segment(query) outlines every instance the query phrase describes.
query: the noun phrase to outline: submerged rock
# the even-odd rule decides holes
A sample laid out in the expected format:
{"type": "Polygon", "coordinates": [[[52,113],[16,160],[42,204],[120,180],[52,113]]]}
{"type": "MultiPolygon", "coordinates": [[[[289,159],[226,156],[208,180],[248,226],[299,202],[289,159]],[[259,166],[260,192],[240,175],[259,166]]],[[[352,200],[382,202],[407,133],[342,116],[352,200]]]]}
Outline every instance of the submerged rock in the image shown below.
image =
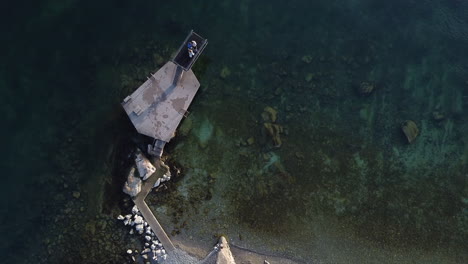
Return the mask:
{"type": "Polygon", "coordinates": [[[76,191],[75,190],[72,194],[74,198],[78,199],[79,197],[80,199],[80,194],[81,196],[80,192],[76,191]]]}
{"type": "Polygon", "coordinates": [[[263,112],[262,115],[262,119],[266,122],[272,122],[272,123],[276,122],[277,118],[277,110],[276,110],[273,108],[268,106],[266,107],[265,107],[263,112]]]}
{"type": "Polygon", "coordinates": [[[375,84],[371,82],[362,82],[359,86],[358,90],[359,94],[364,95],[369,95],[375,88],[375,84]]]}
{"type": "Polygon", "coordinates": [[[228,77],[229,75],[230,77],[231,72],[229,68],[226,66],[224,66],[221,71],[220,73],[220,77],[223,78],[223,79],[228,77]]]}
{"type": "Polygon", "coordinates": [[[419,130],[415,122],[411,120],[405,120],[407,121],[403,122],[401,127],[408,141],[408,143],[412,143],[416,138],[419,134],[419,130]]]}
{"type": "Polygon", "coordinates": [[[196,134],[199,140],[199,145],[203,148],[205,148],[206,147],[208,142],[212,136],[213,134],[214,128],[212,124],[210,123],[208,119],[205,119],[201,124],[201,125],[196,134]]]}
{"type": "Polygon", "coordinates": [[[436,121],[441,121],[445,119],[445,115],[441,112],[439,111],[435,111],[431,114],[433,115],[433,119],[436,121]]]}

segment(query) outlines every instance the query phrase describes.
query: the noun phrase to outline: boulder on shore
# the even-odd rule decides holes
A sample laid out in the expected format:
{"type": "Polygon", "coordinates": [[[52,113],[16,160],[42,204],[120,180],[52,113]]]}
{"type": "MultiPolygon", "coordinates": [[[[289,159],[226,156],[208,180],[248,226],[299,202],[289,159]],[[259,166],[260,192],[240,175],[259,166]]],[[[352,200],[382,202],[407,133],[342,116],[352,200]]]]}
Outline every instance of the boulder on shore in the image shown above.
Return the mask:
{"type": "Polygon", "coordinates": [[[140,152],[139,152],[136,154],[135,163],[138,170],[139,175],[145,180],[151,176],[156,170],[156,169],[146,157],[140,152]]]}
{"type": "Polygon", "coordinates": [[[142,180],[134,176],[135,170],[135,169],[136,168],[132,167],[129,174],[128,175],[127,180],[123,188],[123,192],[133,197],[137,195],[141,190],[142,180]]]}

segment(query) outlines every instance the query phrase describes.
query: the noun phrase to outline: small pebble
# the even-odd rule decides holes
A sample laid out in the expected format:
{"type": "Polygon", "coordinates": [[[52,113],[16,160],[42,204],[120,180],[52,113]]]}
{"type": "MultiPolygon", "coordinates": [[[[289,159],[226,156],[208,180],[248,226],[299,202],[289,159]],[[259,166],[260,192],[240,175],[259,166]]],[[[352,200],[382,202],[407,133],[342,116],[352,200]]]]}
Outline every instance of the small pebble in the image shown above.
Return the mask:
{"type": "Polygon", "coordinates": [[[128,249],[127,252],[127,254],[132,254],[134,252],[130,249],[128,249]]]}

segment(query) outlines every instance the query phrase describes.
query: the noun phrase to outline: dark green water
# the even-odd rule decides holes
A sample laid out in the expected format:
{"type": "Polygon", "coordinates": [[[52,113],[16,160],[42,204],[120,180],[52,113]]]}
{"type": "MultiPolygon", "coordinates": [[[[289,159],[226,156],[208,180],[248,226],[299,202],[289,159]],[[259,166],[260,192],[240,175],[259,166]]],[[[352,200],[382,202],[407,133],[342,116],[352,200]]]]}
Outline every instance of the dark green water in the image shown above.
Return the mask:
{"type": "MultiPolygon", "coordinates": [[[[170,57],[191,28],[210,39],[209,47],[193,69],[203,86],[191,109],[197,129],[207,118],[219,131],[212,136],[226,139],[225,146],[214,145],[207,150],[180,147],[180,155],[174,145],[185,143],[187,147],[195,137],[176,137],[169,148],[175,157],[186,157],[194,151],[212,165],[206,171],[232,172],[228,165],[216,168],[221,156],[238,156],[236,142],[254,136],[257,143],[246,152],[256,154],[234,164],[242,168],[236,176],[243,181],[257,176],[248,171],[263,154],[272,151],[279,155],[286,174],[278,169],[285,179],[267,178],[264,186],[240,185],[237,194],[229,197],[237,211],[237,222],[260,232],[293,232],[287,228],[288,223],[318,213],[332,216],[351,229],[356,236],[375,242],[380,247],[392,246],[427,250],[448,249],[454,263],[466,261],[464,241],[468,240],[468,43],[468,4],[461,0],[429,1],[377,1],[365,0],[343,1],[192,1],[174,3],[170,1],[19,1],[2,8],[0,54],[0,97],[3,116],[2,143],[1,249],[4,263],[21,263],[33,260],[42,263],[121,263],[130,239],[123,228],[112,220],[121,206],[121,177],[132,138],[137,137],[118,103],[170,57]],[[286,128],[281,149],[275,149],[261,130],[261,112],[266,105],[278,110],[278,123],[286,128]],[[414,120],[421,132],[413,144],[407,144],[399,126],[404,120],[414,120]],[[359,95],[355,89],[363,82],[375,83],[375,90],[368,96],[359,95]],[[271,221],[264,219],[278,210],[285,212],[271,221]],[[227,66],[231,75],[221,77],[220,73],[227,66]],[[438,121],[434,114],[444,115],[438,121]]],[[[297,257],[313,264],[308,254],[297,257]]]]}

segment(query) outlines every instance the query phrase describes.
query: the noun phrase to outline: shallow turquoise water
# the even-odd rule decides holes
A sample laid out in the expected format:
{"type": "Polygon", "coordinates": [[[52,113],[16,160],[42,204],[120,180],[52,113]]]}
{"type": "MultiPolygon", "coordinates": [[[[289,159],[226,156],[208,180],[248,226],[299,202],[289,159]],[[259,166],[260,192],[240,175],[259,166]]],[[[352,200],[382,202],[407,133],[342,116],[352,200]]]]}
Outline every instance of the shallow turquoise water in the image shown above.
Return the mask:
{"type": "MultiPolygon", "coordinates": [[[[8,13],[2,19],[0,86],[4,122],[2,133],[4,154],[1,162],[5,187],[1,201],[3,237],[0,244],[8,263],[21,261],[23,256],[37,256],[45,260],[70,262],[69,256],[52,258],[44,252],[62,247],[70,251],[74,261],[83,261],[78,249],[69,246],[79,240],[85,250],[94,245],[78,222],[88,223],[96,214],[109,216],[116,211],[120,180],[115,178],[125,152],[135,135],[118,103],[172,55],[187,32],[192,28],[209,39],[210,45],[194,69],[203,87],[191,108],[196,121],[210,120],[217,130],[221,130],[233,142],[255,136],[256,144],[249,150],[259,154],[278,151],[284,168],[293,180],[286,188],[283,181],[269,183],[271,193],[260,195],[262,188],[246,189],[232,200],[241,202],[239,221],[268,230],[281,227],[289,221],[288,214],[272,222],[255,222],[258,213],[270,214],[277,207],[300,219],[311,208],[337,217],[356,228],[361,235],[363,227],[372,231],[368,238],[383,244],[426,244],[430,247],[459,248],[467,238],[468,226],[468,138],[467,111],[468,103],[467,4],[463,1],[394,1],[386,3],[365,0],[343,1],[245,1],[211,1],[179,3],[148,1],[133,3],[122,1],[51,1],[32,4],[20,3],[8,6],[8,13]],[[278,110],[278,122],[289,132],[282,135],[283,145],[277,151],[261,129],[261,113],[266,105],[278,110]],[[415,120],[421,134],[412,145],[407,144],[399,126],[406,119],[415,120]],[[375,90],[368,96],[359,95],[355,89],[363,82],[375,83],[375,90]],[[43,241],[49,235],[54,239],[66,228],[76,225],[76,230],[66,232],[55,246],[43,241]],[[279,187],[288,189],[290,199],[282,198],[279,187]],[[232,74],[221,79],[220,72],[226,66],[232,74]],[[434,113],[444,115],[441,121],[434,120],[434,113]],[[80,199],[73,198],[73,191],[80,191],[80,199]],[[299,205],[298,199],[305,196],[307,203],[299,205]]],[[[217,160],[216,153],[207,151],[207,160],[217,160]]],[[[175,138],[174,145],[194,139],[175,138]]]]}

